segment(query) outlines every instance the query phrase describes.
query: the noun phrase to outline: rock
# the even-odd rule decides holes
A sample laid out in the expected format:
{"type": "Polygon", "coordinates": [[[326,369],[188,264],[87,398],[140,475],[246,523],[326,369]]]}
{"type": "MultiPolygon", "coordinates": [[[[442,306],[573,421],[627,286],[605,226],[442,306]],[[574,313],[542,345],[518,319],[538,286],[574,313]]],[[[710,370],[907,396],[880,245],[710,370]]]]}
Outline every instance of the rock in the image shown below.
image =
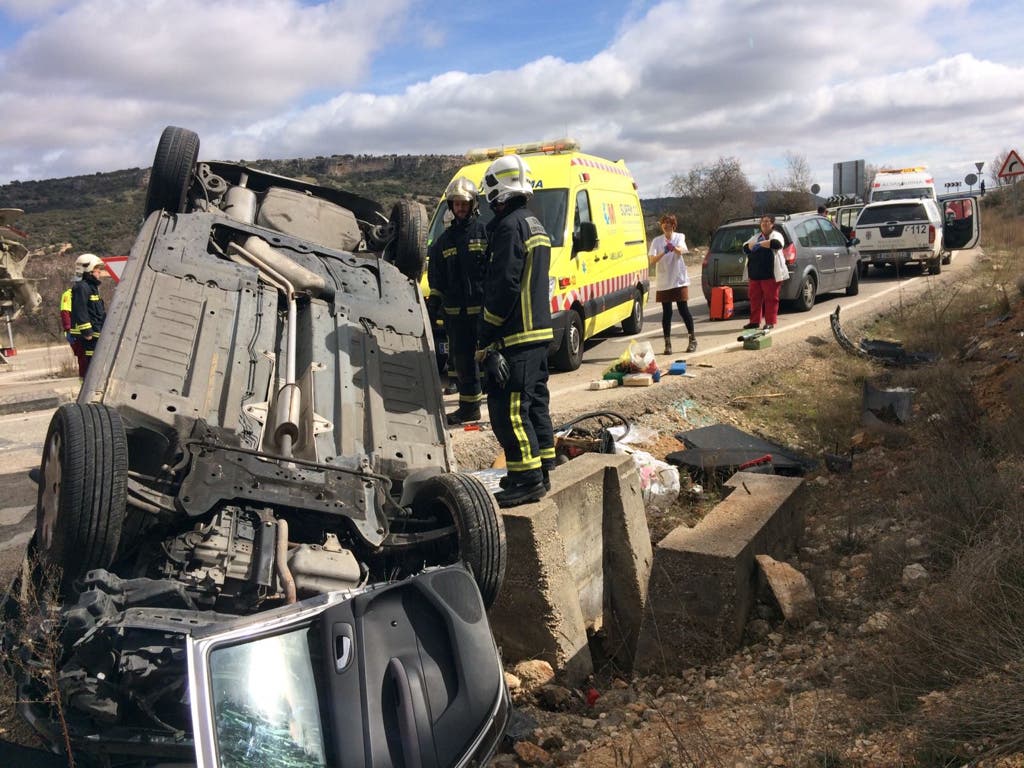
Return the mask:
{"type": "Polygon", "coordinates": [[[757,562],[779,604],[786,621],[797,626],[802,626],[817,618],[817,604],[813,588],[808,578],[787,563],[778,561],[767,554],[756,555],[757,562]]]}
{"type": "Polygon", "coordinates": [[[554,677],[554,670],[547,661],[536,659],[519,662],[512,670],[514,675],[520,679],[523,689],[531,691],[551,681],[554,677]]]}
{"type": "Polygon", "coordinates": [[[888,628],[892,620],[891,615],[886,611],[880,611],[873,614],[856,629],[857,633],[861,635],[873,634],[881,632],[888,628]]]}
{"type": "Polygon", "coordinates": [[[522,682],[518,676],[506,671],[504,674],[505,681],[507,686],[510,691],[514,691],[520,688],[522,684],[522,682]]]}
{"type": "Polygon", "coordinates": [[[565,746],[565,740],[561,734],[557,733],[553,733],[546,736],[540,743],[541,747],[549,752],[563,749],[565,746]]]}
{"type": "Polygon", "coordinates": [[[549,753],[539,746],[525,741],[521,741],[514,744],[513,749],[521,762],[528,766],[541,766],[548,762],[551,758],[549,753]]]}
{"type": "Polygon", "coordinates": [[[902,574],[902,583],[904,587],[911,587],[916,586],[923,582],[928,580],[929,574],[926,568],[919,563],[912,563],[904,568],[902,574]]]}
{"type": "Polygon", "coordinates": [[[554,684],[548,684],[542,686],[535,691],[535,695],[539,704],[544,708],[553,711],[565,711],[573,707],[574,695],[570,689],[554,684]]]}

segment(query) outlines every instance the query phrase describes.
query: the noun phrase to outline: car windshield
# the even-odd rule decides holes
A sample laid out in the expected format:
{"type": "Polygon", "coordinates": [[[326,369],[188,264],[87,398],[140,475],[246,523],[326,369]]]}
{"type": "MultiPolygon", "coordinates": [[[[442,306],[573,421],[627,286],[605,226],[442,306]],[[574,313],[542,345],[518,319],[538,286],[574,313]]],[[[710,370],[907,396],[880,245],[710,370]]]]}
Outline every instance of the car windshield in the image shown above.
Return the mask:
{"type": "MultiPolygon", "coordinates": [[[[568,199],[568,189],[537,189],[529,200],[528,207],[539,219],[550,236],[552,248],[564,245],[568,199]]],[[[428,235],[428,243],[432,243],[451,220],[447,205],[443,200],[435,212],[428,235]]],[[[494,215],[482,195],[479,199],[480,220],[485,224],[491,221],[494,215]]]]}
{"type": "Polygon", "coordinates": [[[756,223],[742,226],[724,227],[718,229],[715,234],[710,249],[714,253],[738,254],[742,253],[742,246],[758,229],[756,223]]]}
{"type": "Polygon", "coordinates": [[[319,634],[313,626],[250,642],[216,648],[210,654],[210,672],[217,747],[221,768],[242,768],[246,766],[287,766],[295,768],[320,768],[328,765],[320,704],[324,697],[317,694],[322,676],[315,673],[320,656],[318,646],[319,634]]]}
{"type": "Polygon", "coordinates": [[[898,222],[919,221],[929,221],[924,205],[912,203],[880,206],[876,207],[869,206],[863,209],[857,222],[858,226],[878,224],[894,221],[898,222]]]}
{"type": "Polygon", "coordinates": [[[935,199],[936,196],[933,188],[927,187],[914,188],[908,187],[900,187],[886,190],[880,189],[872,191],[871,202],[877,202],[890,200],[907,199],[935,199]]]}

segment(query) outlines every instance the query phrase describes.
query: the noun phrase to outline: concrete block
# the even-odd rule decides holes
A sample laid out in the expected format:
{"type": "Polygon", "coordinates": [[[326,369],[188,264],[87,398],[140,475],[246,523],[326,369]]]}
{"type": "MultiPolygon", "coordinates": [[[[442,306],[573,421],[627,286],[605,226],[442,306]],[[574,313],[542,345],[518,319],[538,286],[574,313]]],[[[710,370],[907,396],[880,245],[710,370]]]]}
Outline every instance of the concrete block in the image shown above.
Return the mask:
{"type": "Polygon", "coordinates": [[[648,596],[634,666],[637,672],[675,673],[684,667],[709,661],[737,647],[756,596],[758,572],[755,556],[762,553],[780,559],[797,548],[803,529],[803,519],[794,496],[803,479],[739,471],[724,484],[732,491],[694,527],[679,526],[655,546],[648,596]]]}
{"type": "Polygon", "coordinates": [[[638,476],[632,456],[585,453],[551,472],[552,489],[539,503],[503,510],[509,554],[504,587],[490,613],[491,625],[506,662],[535,658],[547,660],[567,683],[577,684],[594,671],[588,639],[604,628],[611,654],[628,668],[632,661],[642,619],[652,554],[638,476]]]}
{"type": "Polygon", "coordinates": [[[588,390],[604,390],[619,387],[620,381],[615,379],[603,379],[601,380],[595,380],[590,382],[588,386],[588,390]]]}

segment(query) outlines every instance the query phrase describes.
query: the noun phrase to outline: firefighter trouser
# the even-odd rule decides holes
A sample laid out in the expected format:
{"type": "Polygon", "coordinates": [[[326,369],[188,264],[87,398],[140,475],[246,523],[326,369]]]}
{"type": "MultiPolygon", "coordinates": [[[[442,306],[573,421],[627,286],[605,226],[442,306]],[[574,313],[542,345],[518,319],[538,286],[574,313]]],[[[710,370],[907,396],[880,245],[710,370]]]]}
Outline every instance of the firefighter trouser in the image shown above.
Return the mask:
{"type": "Polygon", "coordinates": [[[453,361],[458,383],[460,405],[479,406],[483,398],[481,387],[479,363],[475,360],[478,317],[473,315],[445,315],[445,324],[448,337],[449,353],[453,361]]]}
{"type": "Polygon", "coordinates": [[[84,378],[92,359],[99,337],[99,333],[94,333],[91,339],[87,339],[81,336],[81,341],[83,352],[83,356],[79,363],[80,377],[84,378]]]}
{"type": "Polygon", "coordinates": [[[555,454],[553,429],[549,411],[550,397],[548,389],[547,343],[512,347],[501,351],[509,364],[510,376],[506,386],[498,390],[488,389],[487,401],[492,430],[504,451],[509,477],[519,475],[524,480],[541,480],[541,466],[549,467],[554,464],[555,454]]]}

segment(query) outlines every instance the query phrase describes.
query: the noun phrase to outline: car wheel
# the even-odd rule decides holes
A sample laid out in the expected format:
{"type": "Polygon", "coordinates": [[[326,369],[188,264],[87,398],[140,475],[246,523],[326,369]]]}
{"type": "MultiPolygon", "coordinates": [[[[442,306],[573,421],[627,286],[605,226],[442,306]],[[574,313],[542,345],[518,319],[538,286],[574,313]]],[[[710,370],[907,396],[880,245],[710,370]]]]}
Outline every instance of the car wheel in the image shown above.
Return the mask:
{"type": "Polygon", "coordinates": [[[625,334],[630,335],[634,335],[640,333],[643,327],[644,322],[643,305],[643,295],[641,291],[637,290],[634,296],[632,308],[630,316],[622,323],[622,328],[625,334]]]}
{"type": "Polygon", "coordinates": [[[192,178],[200,144],[198,135],[194,132],[180,127],[168,126],[164,130],[160,138],[152,167],[145,206],[146,217],[155,210],[163,210],[172,213],[180,213],[185,211],[186,197],[192,178]]]}
{"type": "Polygon", "coordinates": [[[41,478],[37,500],[36,543],[42,564],[60,568],[62,572],[62,588],[69,592],[75,580],[94,569],[110,567],[119,544],[126,505],[128,461],[127,441],[120,414],[104,405],[71,403],[60,407],[51,419],[45,442],[40,470],[41,478]]]}
{"type": "Polygon", "coordinates": [[[420,280],[425,265],[427,248],[426,241],[428,224],[426,208],[420,203],[409,200],[400,200],[392,208],[390,219],[393,236],[385,251],[384,258],[395,265],[404,275],[415,282],[420,280]]]}
{"type": "Polygon", "coordinates": [[[928,262],[927,267],[928,274],[937,275],[941,273],[942,267],[942,261],[941,257],[938,257],[928,262]]]}
{"type": "Polygon", "coordinates": [[[485,606],[490,607],[498,596],[504,579],[507,557],[507,548],[503,520],[494,498],[479,479],[471,475],[459,473],[441,473],[428,478],[417,490],[413,506],[414,515],[420,519],[435,518],[440,525],[454,525],[458,540],[457,556],[471,571],[480,591],[485,606]]]}
{"type": "Polygon", "coordinates": [[[851,278],[849,283],[846,288],[846,295],[851,296],[856,296],[859,292],[859,277],[858,270],[856,269],[851,270],[851,278]]]}
{"type": "Polygon", "coordinates": [[[808,311],[812,309],[814,305],[816,297],[816,279],[811,275],[807,275],[802,279],[797,296],[794,301],[795,307],[800,311],[808,311]]]}
{"type": "Polygon", "coordinates": [[[560,346],[553,356],[553,362],[556,368],[565,371],[573,371],[579,368],[582,362],[583,354],[583,321],[578,311],[574,309],[568,312],[567,323],[560,346]]]}

